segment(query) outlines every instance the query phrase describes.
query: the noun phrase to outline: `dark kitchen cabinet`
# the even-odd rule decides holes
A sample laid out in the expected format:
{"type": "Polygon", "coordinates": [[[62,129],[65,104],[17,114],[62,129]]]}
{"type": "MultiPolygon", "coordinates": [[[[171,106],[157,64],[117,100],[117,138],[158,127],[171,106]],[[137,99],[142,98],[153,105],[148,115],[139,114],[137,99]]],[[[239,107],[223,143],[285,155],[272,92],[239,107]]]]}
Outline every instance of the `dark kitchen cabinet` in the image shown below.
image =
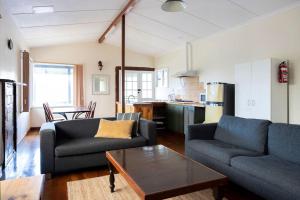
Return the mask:
{"type": "Polygon", "coordinates": [[[189,106],[185,106],[184,109],[184,134],[187,134],[188,130],[188,125],[196,124],[201,123],[203,123],[205,119],[205,107],[189,106]]]}
{"type": "Polygon", "coordinates": [[[179,133],[183,133],[184,131],[184,106],[182,105],[172,104],[168,104],[167,107],[167,129],[173,132],[179,133]]]}
{"type": "Polygon", "coordinates": [[[1,132],[0,147],[0,165],[1,165],[3,169],[9,162],[13,157],[16,150],[16,135],[17,131],[16,110],[16,86],[15,82],[11,80],[1,79],[0,80],[0,106],[0,128],[1,132]]]}

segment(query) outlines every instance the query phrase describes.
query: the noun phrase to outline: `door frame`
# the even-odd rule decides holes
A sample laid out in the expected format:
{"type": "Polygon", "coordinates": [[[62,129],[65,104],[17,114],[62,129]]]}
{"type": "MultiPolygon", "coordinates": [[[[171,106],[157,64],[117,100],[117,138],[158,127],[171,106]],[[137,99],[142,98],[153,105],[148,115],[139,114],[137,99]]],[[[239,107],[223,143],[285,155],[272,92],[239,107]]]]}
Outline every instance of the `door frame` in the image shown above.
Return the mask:
{"type": "MultiPolygon", "coordinates": [[[[119,82],[121,70],[121,66],[116,66],[115,69],[115,113],[117,113],[117,104],[120,100],[120,86],[119,88],[120,80],[119,82]]],[[[155,70],[155,68],[149,67],[139,67],[129,66],[124,67],[125,71],[150,71],[154,72],[155,70]]],[[[126,94],[125,93],[125,91],[122,91],[122,95],[126,94]]]]}

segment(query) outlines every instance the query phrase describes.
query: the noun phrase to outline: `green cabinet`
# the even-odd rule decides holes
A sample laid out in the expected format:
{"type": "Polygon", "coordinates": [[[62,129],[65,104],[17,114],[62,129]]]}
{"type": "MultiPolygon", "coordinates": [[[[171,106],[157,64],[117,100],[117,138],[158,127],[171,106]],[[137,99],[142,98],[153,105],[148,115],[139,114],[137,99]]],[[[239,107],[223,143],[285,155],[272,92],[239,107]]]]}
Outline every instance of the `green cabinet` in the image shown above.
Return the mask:
{"type": "Polygon", "coordinates": [[[203,123],[205,118],[205,108],[203,107],[189,106],[185,106],[184,109],[184,134],[187,134],[188,130],[188,126],[194,124],[203,123]]]}
{"type": "Polygon", "coordinates": [[[203,123],[205,118],[205,107],[190,106],[186,105],[171,104],[167,104],[167,129],[173,132],[187,134],[188,129],[188,125],[196,124],[199,123],[203,123]]]}
{"type": "Polygon", "coordinates": [[[184,106],[182,105],[172,104],[168,104],[167,107],[167,129],[173,132],[179,133],[183,133],[184,131],[184,106]]]}

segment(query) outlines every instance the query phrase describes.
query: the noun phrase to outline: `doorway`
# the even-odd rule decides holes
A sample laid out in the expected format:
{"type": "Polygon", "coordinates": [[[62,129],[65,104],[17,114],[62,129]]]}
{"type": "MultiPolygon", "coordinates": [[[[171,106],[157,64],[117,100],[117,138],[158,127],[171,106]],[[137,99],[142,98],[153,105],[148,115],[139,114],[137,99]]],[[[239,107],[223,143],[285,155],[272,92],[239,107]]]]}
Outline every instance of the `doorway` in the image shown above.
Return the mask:
{"type": "Polygon", "coordinates": [[[128,103],[133,103],[137,102],[150,101],[154,99],[154,77],[153,72],[149,71],[125,71],[125,102],[128,103]]]}
{"type": "MultiPolygon", "coordinates": [[[[125,67],[125,103],[131,103],[154,100],[155,96],[155,79],[154,72],[154,68],[140,67],[125,67]]],[[[121,91],[122,86],[121,67],[116,67],[116,71],[115,69],[116,75],[116,103],[121,102],[122,96],[122,89],[121,91]]]]}

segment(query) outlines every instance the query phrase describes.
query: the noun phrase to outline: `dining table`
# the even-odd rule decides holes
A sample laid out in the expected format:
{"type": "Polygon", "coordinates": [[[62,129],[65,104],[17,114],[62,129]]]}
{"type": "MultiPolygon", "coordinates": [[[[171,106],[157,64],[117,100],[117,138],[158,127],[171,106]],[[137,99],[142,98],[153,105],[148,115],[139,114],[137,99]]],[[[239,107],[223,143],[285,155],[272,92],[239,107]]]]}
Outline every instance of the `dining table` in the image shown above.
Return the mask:
{"type": "Polygon", "coordinates": [[[81,106],[77,107],[75,106],[73,107],[69,107],[53,108],[51,109],[53,114],[58,114],[62,116],[67,120],[68,120],[68,118],[67,114],[73,114],[72,117],[72,119],[76,119],[79,116],[84,113],[87,113],[91,111],[86,107],[79,107],[81,106]]]}

